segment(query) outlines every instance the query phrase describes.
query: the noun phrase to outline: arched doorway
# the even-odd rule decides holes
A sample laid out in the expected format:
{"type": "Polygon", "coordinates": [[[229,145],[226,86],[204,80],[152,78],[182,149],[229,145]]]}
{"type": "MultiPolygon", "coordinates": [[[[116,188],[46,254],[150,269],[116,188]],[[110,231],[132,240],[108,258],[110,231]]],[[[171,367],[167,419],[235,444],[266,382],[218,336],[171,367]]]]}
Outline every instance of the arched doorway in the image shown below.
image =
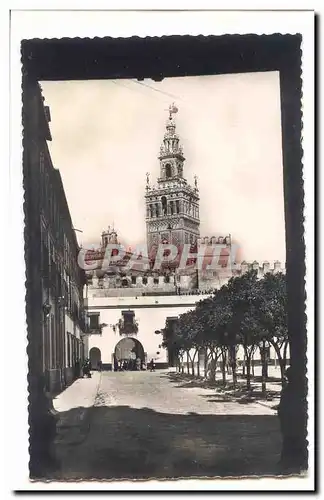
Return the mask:
{"type": "Polygon", "coordinates": [[[99,348],[95,347],[94,347],[90,349],[90,356],[91,368],[94,370],[98,369],[98,364],[101,360],[101,352],[99,348]]]}
{"type": "Polygon", "coordinates": [[[144,349],[142,345],[138,340],[131,337],[127,337],[120,340],[115,347],[114,356],[113,355],[115,362],[126,363],[130,369],[136,369],[136,360],[140,359],[142,365],[145,361],[145,356],[144,349]]]}

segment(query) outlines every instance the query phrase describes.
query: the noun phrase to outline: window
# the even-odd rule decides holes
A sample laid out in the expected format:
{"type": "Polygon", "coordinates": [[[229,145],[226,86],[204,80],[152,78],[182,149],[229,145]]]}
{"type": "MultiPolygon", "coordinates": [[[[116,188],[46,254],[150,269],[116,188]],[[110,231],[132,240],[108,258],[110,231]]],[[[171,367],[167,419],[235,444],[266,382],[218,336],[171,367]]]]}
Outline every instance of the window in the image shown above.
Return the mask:
{"type": "Polygon", "coordinates": [[[170,283],[170,276],[168,275],[167,274],[164,278],[164,282],[166,283],[170,283]]]}
{"type": "Polygon", "coordinates": [[[71,333],[69,332],[67,332],[67,367],[70,367],[71,365],[71,333]]]}
{"type": "Polygon", "coordinates": [[[135,315],[134,311],[122,311],[122,315],[124,320],[124,323],[130,325],[128,324],[133,324],[134,317],[135,315]]]}
{"type": "Polygon", "coordinates": [[[147,277],[143,277],[142,282],[145,286],[146,285],[148,280],[147,281],[147,277]]]}
{"type": "Polygon", "coordinates": [[[153,283],[156,284],[160,283],[159,282],[159,278],[158,277],[154,277],[153,279],[153,283]]]}
{"type": "Polygon", "coordinates": [[[136,285],[136,276],[132,276],[131,279],[131,281],[132,285],[136,285]]]}
{"type": "Polygon", "coordinates": [[[89,313],[89,326],[90,330],[95,330],[99,329],[99,313],[89,313]]]}
{"type": "Polygon", "coordinates": [[[161,199],[162,207],[162,215],[166,215],[167,213],[167,198],[164,196],[163,195],[161,199]]]}
{"type": "Polygon", "coordinates": [[[172,175],[171,165],[168,162],[165,166],[165,176],[166,178],[170,178],[172,175]]]}
{"type": "Polygon", "coordinates": [[[137,323],[135,320],[135,315],[134,311],[129,310],[127,311],[122,311],[122,318],[123,318],[120,324],[119,329],[121,334],[130,334],[137,333],[138,329],[137,327],[137,323]]]}

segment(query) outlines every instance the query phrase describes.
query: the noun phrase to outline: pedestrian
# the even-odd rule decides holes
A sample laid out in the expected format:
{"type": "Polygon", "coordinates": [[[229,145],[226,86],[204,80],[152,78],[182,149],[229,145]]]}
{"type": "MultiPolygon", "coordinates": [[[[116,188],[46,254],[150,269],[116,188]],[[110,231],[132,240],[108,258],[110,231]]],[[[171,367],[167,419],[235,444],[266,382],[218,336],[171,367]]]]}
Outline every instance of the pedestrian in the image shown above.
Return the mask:
{"type": "Polygon", "coordinates": [[[150,364],[150,370],[151,372],[155,371],[155,367],[154,360],[152,357],[150,364]]]}
{"type": "Polygon", "coordinates": [[[91,378],[91,364],[89,358],[87,358],[85,362],[84,368],[84,372],[88,378],[91,378]]]}

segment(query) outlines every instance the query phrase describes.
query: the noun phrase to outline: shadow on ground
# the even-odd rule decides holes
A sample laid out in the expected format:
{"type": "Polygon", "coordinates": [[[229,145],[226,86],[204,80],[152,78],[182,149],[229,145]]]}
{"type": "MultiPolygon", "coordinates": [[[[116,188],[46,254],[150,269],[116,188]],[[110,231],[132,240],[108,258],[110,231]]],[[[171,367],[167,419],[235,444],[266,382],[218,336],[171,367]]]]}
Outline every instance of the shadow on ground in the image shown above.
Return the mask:
{"type": "MultiPolygon", "coordinates": [[[[159,413],[147,408],[137,409],[126,406],[107,407],[101,406],[89,409],[90,414],[84,438],[75,445],[67,443],[62,440],[56,443],[56,453],[61,465],[61,471],[54,477],[62,480],[85,479],[131,479],[231,476],[275,475],[279,473],[277,464],[280,458],[281,440],[278,417],[269,415],[229,415],[177,414],[159,413]]],[[[61,414],[65,421],[78,421],[77,412],[84,412],[84,408],[77,408],[61,414]]]]}
{"type": "Polygon", "coordinates": [[[251,390],[247,392],[246,381],[242,380],[238,380],[235,389],[231,381],[228,380],[225,387],[222,380],[218,380],[212,381],[207,379],[195,377],[189,374],[170,373],[163,375],[169,379],[171,383],[178,384],[178,388],[195,388],[212,389],[217,390],[215,396],[207,395],[201,395],[201,397],[210,398],[208,401],[213,402],[229,402],[231,403],[236,402],[240,404],[246,404],[261,400],[272,401],[278,401],[278,398],[281,392],[267,389],[266,396],[263,395],[260,387],[255,385],[255,379],[251,380],[251,390]]]}

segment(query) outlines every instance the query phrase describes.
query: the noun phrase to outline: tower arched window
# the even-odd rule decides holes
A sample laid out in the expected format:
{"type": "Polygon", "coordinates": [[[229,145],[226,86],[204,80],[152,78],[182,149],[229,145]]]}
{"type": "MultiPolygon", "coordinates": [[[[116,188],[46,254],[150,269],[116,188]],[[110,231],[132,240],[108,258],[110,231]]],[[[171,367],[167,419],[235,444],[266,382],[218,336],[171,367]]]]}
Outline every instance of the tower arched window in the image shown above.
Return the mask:
{"type": "Polygon", "coordinates": [[[168,162],[165,166],[165,177],[167,178],[171,178],[172,176],[172,170],[170,162],[169,164],[168,162]]]}
{"type": "Polygon", "coordinates": [[[166,215],[167,213],[167,199],[164,195],[161,199],[162,207],[162,215],[166,215]]]}

